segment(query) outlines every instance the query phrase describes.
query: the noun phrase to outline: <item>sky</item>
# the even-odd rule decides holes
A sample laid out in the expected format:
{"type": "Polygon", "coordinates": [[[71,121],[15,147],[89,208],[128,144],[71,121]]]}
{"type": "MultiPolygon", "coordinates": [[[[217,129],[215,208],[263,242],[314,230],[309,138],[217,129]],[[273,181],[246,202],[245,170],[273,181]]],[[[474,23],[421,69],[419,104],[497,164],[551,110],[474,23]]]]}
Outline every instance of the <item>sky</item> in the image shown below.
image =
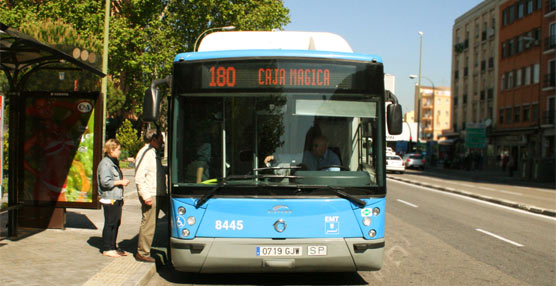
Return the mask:
{"type": "Polygon", "coordinates": [[[419,31],[423,31],[422,44],[421,69],[422,79],[420,84],[430,86],[430,80],[436,86],[450,86],[452,46],[452,29],[456,18],[464,14],[483,1],[481,0],[343,0],[283,0],[284,4],[289,10],[291,23],[285,26],[285,31],[310,31],[335,33],[346,39],[356,53],[379,55],[383,60],[385,73],[395,75],[395,92],[405,113],[414,109],[414,89],[417,79],[410,79],[409,74],[418,75],[419,63],[419,31]]]}

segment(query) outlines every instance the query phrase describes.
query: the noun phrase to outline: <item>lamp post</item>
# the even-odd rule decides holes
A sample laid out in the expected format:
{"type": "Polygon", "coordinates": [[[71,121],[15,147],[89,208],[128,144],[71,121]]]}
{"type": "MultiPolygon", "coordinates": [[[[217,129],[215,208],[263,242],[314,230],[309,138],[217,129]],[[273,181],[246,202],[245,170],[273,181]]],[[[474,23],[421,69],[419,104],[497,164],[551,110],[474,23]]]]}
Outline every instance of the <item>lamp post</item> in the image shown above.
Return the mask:
{"type": "Polygon", "coordinates": [[[103,48],[102,65],[102,72],[106,75],[102,78],[101,87],[102,99],[103,103],[102,128],[103,132],[102,133],[102,142],[105,142],[106,124],[106,118],[107,88],[108,66],[108,58],[109,36],[109,31],[110,9],[110,0],[105,0],[105,7],[104,30],[103,48]]]}
{"type": "MultiPolygon", "coordinates": [[[[433,105],[432,120],[433,138],[431,139],[434,139],[434,111],[435,93],[435,86],[433,81],[429,78],[425,76],[421,75],[421,78],[423,78],[429,81],[432,86],[432,99],[433,105]]],[[[420,102],[421,96],[421,86],[419,86],[418,96],[420,102]]],[[[415,75],[409,75],[409,76],[410,79],[414,79],[418,77],[415,75]]],[[[419,102],[419,110],[421,105],[419,102]]],[[[421,118],[419,116],[419,123],[421,118]]]]}
{"type": "Polygon", "coordinates": [[[418,32],[420,40],[419,53],[419,57],[418,78],[418,98],[417,103],[418,101],[417,114],[417,142],[419,145],[420,139],[420,131],[421,111],[420,113],[421,107],[421,75],[422,49],[422,45],[423,33],[424,32],[420,31],[418,32]]]}
{"type": "Polygon", "coordinates": [[[197,50],[197,45],[200,39],[207,33],[215,30],[219,30],[226,31],[235,30],[236,27],[234,26],[226,26],[224,27],[215,27],[207,29],[200,34],[197,38],[194,44],[194,48],[193,51],[196,52],[197,50]]]}

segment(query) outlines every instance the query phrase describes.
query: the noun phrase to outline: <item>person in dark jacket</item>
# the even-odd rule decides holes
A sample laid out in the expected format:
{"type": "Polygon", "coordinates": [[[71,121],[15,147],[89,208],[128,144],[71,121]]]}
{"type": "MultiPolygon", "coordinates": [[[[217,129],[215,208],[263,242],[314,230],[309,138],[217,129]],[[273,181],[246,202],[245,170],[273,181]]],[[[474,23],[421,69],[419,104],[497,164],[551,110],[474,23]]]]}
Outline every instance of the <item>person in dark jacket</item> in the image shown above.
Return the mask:
{"type": "Polygon", "coordinates": [[[104,226],[102,234],[103,241],[102,252],[104,256],[113,257],[118,257],[128,255],[124,251],[118,248],[116,242],[118,231],[121,221],[123,202],[123,187],[128,185],[130,181],[124,178],[120,168],[118,159],[121,152],[121,147],[118,139],[109,139],[105,144],[103,150],[105,156],[101,161],[97,169],[97,176],[98,190],[105,217],[104,226]]]}

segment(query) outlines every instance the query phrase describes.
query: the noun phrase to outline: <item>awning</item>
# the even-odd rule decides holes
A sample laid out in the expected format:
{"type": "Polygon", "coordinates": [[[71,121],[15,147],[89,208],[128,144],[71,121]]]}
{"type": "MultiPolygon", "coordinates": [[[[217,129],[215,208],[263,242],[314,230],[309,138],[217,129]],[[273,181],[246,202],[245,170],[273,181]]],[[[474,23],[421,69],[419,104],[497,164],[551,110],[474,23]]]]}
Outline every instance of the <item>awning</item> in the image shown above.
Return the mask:
{"type": "Polygon", "coordinates": [[[23,76],[21,72],[28,71],[25,69],[51,64],[58,64],[67,68],[77,69],[87,71],[102,77],[106,76],[101,71],[94,67],[77,59],[58,49],[43,43],[17,30],[11,28],[0,22],[0,68],[4,70],[10,82],[11,87],[15,87],[20,83],[16,82],[23,76]]]}

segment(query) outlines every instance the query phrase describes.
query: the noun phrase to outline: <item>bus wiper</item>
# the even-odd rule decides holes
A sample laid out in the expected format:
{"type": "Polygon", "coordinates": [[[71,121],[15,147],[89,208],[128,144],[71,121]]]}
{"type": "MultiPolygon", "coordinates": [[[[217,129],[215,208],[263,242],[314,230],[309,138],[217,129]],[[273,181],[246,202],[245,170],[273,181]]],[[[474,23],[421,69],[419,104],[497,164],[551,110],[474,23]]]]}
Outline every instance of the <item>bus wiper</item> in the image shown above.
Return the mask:
{"type": "Polygon", "coordinates": [[[261,174],[263,175],[234,175],[223,178],[217,178],[218,185],[213,188],[206,194],[198,200],[195,206],[197,208],[201,207],[205,203],[221,189],[225,186],[227,186],[227,182],[232,180],[251,179],[275,178],[302,178],[301,176],[283,175],[261,174]]]}
{"type": "Polygon", "coordinates": [[[201,207],[205,202],[215,194],[223,187],[226,185],[223,183],[213,188],[206,194],[198,200],[195,206],[197,208],[201,207]]]}
{"type": "Polygon", "coordinates": [[[316,189],[319,190],[332,190],[339,197],[346,199],[355,204],[361,208],[365,206],[366,202],[352,195],[345,192],[344,193],[345,188],[338,187],[326,186],[327,187],[316,189]]]}

